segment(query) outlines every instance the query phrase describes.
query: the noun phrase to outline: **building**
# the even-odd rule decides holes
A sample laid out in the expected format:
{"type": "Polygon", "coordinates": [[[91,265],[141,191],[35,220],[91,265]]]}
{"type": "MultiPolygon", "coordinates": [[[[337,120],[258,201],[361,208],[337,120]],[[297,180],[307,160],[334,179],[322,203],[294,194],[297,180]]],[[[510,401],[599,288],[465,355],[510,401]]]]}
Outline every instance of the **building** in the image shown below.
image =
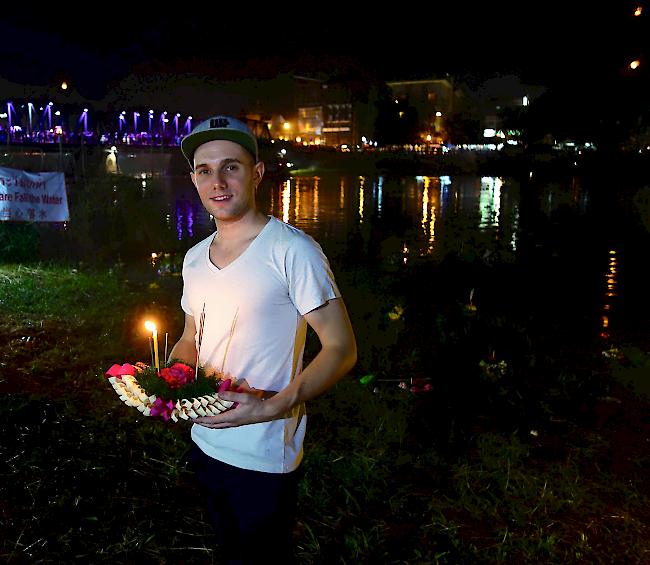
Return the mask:
{"type": "Polygon", "coordinates": [[[421,142],[426,145],[441,144],[446,142],[448,135],[446,126],[447,118],[454,112],[454,99],[456,95],[452,81],[445,79],[397,81],[387,83],[396,102],[408,105],[415,109],[420,128],[419,135],[421,142]]]}
{"type": "Polygon", "coordinates": [[[321,79],[295,75],[293,87],[294,110],[293,115],[272,120],[270,126],[272,136],[279,139],[289,140],[307,145],[325,145],[334,147],[351,146],[360,142],[355,125],[356,117],[350,89],[345,85],[338,83],[334,84],[321,79]]]}

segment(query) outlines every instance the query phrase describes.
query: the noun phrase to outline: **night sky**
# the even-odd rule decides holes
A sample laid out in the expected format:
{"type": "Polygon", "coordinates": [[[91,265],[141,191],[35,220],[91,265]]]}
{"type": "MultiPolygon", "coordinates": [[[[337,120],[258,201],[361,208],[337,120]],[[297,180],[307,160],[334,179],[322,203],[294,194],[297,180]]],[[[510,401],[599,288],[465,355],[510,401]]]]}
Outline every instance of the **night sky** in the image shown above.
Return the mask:
{"type": "Polygon", "coordinates": [[[279,5],[270,14],[259,13],[251,6],[242,11],[219,4],[212,8],[196,5],[191,15],[120,7],[115,3],[98,5],[98,14],[91,17],[79,9],[49,8],[39,12],[4,8],[0,23],[1,50],[0,77],[18,83],[41,85],[68,80],[85,98],[100,99],[117,80],[133,72],[203,72],[208,69],[222,79],[255,78],[265,79],[286,71],[309,75],[317,73],[365,74],[384,80],[428,78],[449,73],[462,78],[473,77],[477,80],[503,74],[518,74],[524,82],[548,85],[579,80],[602,73],[614,73],[625,65],[626,58],[643,49],[639,19],[631,17],[633,2],[610,0],[601,6],[585,2],[531,2],[455,3],[453,7],[441,7],[437,1],[425,12],[395,4],[388,11],[369,5],[364,10],[373,15],[349,15],[337,7],[320,6],[314,14],[279,5]]]}

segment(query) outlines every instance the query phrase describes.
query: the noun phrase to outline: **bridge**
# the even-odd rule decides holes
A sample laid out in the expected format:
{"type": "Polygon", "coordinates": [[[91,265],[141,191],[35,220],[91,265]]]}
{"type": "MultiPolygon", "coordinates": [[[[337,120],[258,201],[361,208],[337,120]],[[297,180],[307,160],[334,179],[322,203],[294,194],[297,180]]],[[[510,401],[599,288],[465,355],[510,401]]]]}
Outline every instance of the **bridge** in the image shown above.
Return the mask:
{"type": "MultiPolygon", "coordinates": [[[[190,133],[194,125],[204,121],[208,116],[195,120],[192,115],[185,116],[163,110],[132,108],[119,111],[96,110],[75,104],[56,104],[52,102],[36,102],[20,100],[0,103],[0,145],[18,144],[23,145],[67,146],[94,145],[105,146],[178,147],[184,137],[190,133]]],[[[258,118],[239,116],[261,141],[271,141],[271,136],[266,122],[258,118]]]]}
{"type": "MultiPolygon", "coordinates": [[[[57,170],[70,174],[91,173],[97,170],[133,175],[178,174],[188,172],[187,164],[180,150],[181,139],[190,133],[193,127],[208,117],[195,120],[192,116],[183,116],[179,113],[172,114],[167,111],[137,108],[115,112],[100,110],[95,111],[86,106],[20,100],[3,102],[0,106],[0,165],[34,171],[57,170]]],[[[272,139],[266,122],[257,118],[239,116],[257,136],[261,156],[271,172],[278,166],[278,157],[272,149],[272,139]]]]}

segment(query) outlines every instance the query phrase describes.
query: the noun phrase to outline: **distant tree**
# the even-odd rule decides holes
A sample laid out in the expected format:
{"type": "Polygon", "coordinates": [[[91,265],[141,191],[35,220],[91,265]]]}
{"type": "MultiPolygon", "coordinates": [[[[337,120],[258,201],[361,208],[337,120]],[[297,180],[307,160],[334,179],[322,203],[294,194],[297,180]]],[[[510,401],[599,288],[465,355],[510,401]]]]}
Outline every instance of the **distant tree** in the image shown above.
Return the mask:
{"type": "Polygon", "coordinates": [[[446,127],[448,134],[448,141],[455,145],[478,143],[482,136],[480,118],[475,113],[464,111],[466,112],[455,112],[447,118],[446,127]]]}
{"type": "Polygon", "coordinates": [[[557,86],[551,89],[532,103],[520,117],[525,141],[534,144],[547,136],[558,141],[568,139],[580,142],[591,142],[604,151],[614,151],[622,148],[640,135],[643,129],[644,117],[648,112],[646,97],[634,82],[626,77],[619,77],[600,80],[593,76],[591,81],[557,86]]]}
{"type": "Polygon", "coordinates": [[[420,124],[417,110],[405,100],[399,100],[396,104],[394,99],[390,96],[382,96],[378,101],[378,112],[377,119],[375,123],[375,135],[380,145],[395,145],[414,144],[419,141],[420,124]]]}

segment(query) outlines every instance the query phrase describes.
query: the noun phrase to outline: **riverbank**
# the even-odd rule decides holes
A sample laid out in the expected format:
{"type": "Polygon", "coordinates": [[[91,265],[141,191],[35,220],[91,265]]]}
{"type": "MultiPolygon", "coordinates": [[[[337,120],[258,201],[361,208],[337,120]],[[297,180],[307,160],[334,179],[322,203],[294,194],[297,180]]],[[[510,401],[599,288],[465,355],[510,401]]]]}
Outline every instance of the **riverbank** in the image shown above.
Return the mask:
{"type": "MultiPolygon", "coordinates": [[[[650,506],[647,401],[642,388],[650,363],[645,345],[631,342],[607,349],[597,342],[565,342],[562,332],[528,323],[516,295],[508,312],[480,300],[469,303],[450,291],[430,306],[404,296],[427,280],[453,281],[454,266],[433,273],[415,269],[400,275],[334,266],[352,317],[363,363],[329,393],[308,406],[310,416],[295,536],[295,553],[301,563],[363,562],[392,563],[644,563],[650,554],[650,506]],[[484,355],[495,336],[503,343],[492,357],[484,355]]],[[[140,323],[147,316],[155,317],[174,342],[184,326],[178,305],[181,279],[145,271],[84,271],[70,266],[0,265],[3,286],[0,360],[3,401],[0,411],[3,467],[0,485],[0,557],[14,563],[89,561],[96,563],[219,563],[219,554],[187,461],[189,430],[185,423],[171,424],[144,417],[118,401],[101,374],[113,363],[145,359],[149,349],[140,323]]],[[[308,340],[307,360],[315,354],[314,335],[308,340]]]]}
{"type": "Polygon", "coordinates": [[[590,177],[604,174],[619,175],[624,173],[627,179],[647,180],[647,172],[650,168],[650,153],[641,154],[592,152],[586,153],[558,152],[550,149],[486,151],[454,150],[434,155],[411,152],[368,151],[360,152],[342,152],[329,148],[293,148],[287,152],[286,160],[293,166],[287,171],[296,176],[335,173],[406,175],[450,176],[461,175],[508,176],[518,178],[527,178],[533,174],[551,177],[582,176],[590,177]]]}
{"type": "MultiPolygon", "coordinates": [[[[343,152],[331,147],[301,146],[285,142],[277,142],[260,146],[260,157],[266,164],[267,175],[275,179],[336,173],[367,175],[411,175],[446,176],[461,175],[505,176],[525,178],[535,173],[551,177],[617,175],[624,173],[627,178],[645,182],[650,165],[650,152],[641,153],[592,151],[579,153],[568,151],[556,151],[548,147],[538,147],[529,149],[509,148],[498,151],[486,151],[454,149],[443,153],[425,154],[408,151],[371,150],[343,152]]],[[[188,174],[188,164],[177,147],[121,146],[114,151],[102,146],[71,146],[39,145],[27,146],[14,145],[6,147],[0,157],[0,165],[30,171],[48,171],[63,170],[69,178],[79,179],[112,173],[138,178],[163,175],[188,174]]]]}

